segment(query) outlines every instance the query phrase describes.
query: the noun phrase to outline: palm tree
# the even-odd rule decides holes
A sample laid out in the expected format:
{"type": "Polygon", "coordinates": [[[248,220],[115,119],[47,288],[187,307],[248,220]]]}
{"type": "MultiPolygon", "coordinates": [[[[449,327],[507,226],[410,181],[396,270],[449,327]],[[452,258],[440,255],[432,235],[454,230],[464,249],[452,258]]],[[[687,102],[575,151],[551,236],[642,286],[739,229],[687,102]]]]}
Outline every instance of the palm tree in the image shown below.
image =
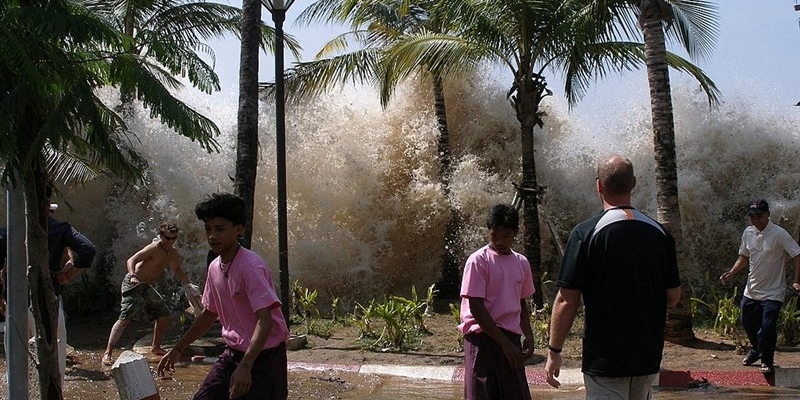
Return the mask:
{"type": "MultiPolygon", "coordinates": [[[[0,114],[4,116],[0,129],[0,159],[4,160],[3,181],[17,176],[26,201],[27,259],[31,304],[36,332],[37,356],[36,363],[40,384],[39,392],[42,399],[61,399],[56,352],[57,300],[53,291],[47,259],[46,206],[45,188],[48,175],[43,154],[52,151],[67,153],[98,162],[117,176],[127,180],[141,179],[141,171],[135,163],[137,156],[125,146],[128,133],[123,119],[101,101],[95,92],[99,87],[127,85],[152,113],[176,132],[197,142],[209,152],[219,148],[212,137],[218,133],[215,125],[178,101],[164,87],[163,80],[171,87],[179,83],[163,68],[127,51],[130,40],[78,2],[69,0],[11,0],[0,3],[0,78],[0,114]]],[[[22,263],[8,268],[26,268],[22,263]]]]}
{"type": "MultiPolygon", "coordinates": [[[[176,0],[84,0],[86,7],[94,13],[105,19],[119,31],[131,39],[125,43],[124,51],[133,56],[145,58],[157,63],[169,71],[171,75],[186,77],[193,86],[206,93],[220,90],[219,79],[214,70],[214,53],[204,41],[231,33],[239,35],[239,24],[243,13],[239,8],[227,5],[202,1],[176,0]],[[206,55],[212,60],[210,64],[200,55],[206,55]]],[[[128,82],[120,86],[122,115],[131,116],[134,97],[133,87],[128,82]]],[[[263,24],[262,29],[269,29],[263,24]]]]}
{"type": "Polygon", "coordinates": [[[243,12],[241,23],[241,45],[239,81],[239,106],[237,114],[237,151],[234,184],[234,193],[242,197],[245,201],[247,210],[244,236],[242,245],[247,248],[251,248],[253,227],[252,223],[255,198],[255,188],[258,160],[258,97],[259,43],[262,37],[257,27],[261,20],[261,4],[259,0],[242,0],[243,12]]]}
{"type": "MultiPolygon", "coordinates": [[[[520,123],[522,154],[522,192],[526,197],[523,205],[525,241],[525,253],[531,263],[537,287],[541,287],[540,223],[537,196],[542,193],[536,175],[534,129],[544,124],[540,110],[542,100],[552,94],[544,75],[547,70],[560,72],[565,78],[564,92],[570,105],[575,104],[595,77],[601,77],[613,72],[635,68],[645,59],[642,44],[619,41],[618,23],[601,2],[586,0],[441,0],[439,6],[449,11],[449,17],[458,21],[462,29],[457,35],[444,35],[427,32],[406,36],[393,47],[388,64],[394,67],[392,74],[402,78],[413,73],[413,67],[423,59],[430,65],[443,67],[463,63],[474,63],[476,59],[497,62],[508,67],[514,78],[507,95],[520,123]]],[[[701,84],[711,98],[716,98],[716,88],[712,81],[697,67],[677,56],[670,54],[668,61],[670,65],[693,75],[701,84]]],[[[543,301],[540,290],[535,301],[539,307],[543,301]]]]}
{"type": "MultiPolygon", "coordinates": [[[[214,52],[204,41],[231,33],[242,39],[242,72],[240,76],[240,106],[237,142],[237,158],[234,191],[249,203],[247,229],[245,237],[246,246],[250,247],[253,202],[258,154],[258,116],[257,91],[258,49],[273,49],[275,31],[260,20],[260,5],[259,1],[245,0],[242,9],[228,5],[204,1],[182,0],[85,0],[91,10],[106,19],[131,39],[124,49],[132,55],[148,59],[164,67],[174,76],[186,77],[194,87],[206,93],[220,90],[219,79],[214,70],[214,52]],[[206,55],[212,60],[210,65],[201,55],[206,55]]],[[[127,118],[133,115],[134,83],[124,83],[120,85],[120,111],[127,118]]],[[[294,38],[287,38],[288,47],[296,53],[299,46],[294,38]]]]}
{"type": "MultiPolygon", "coordinates": [[[[386,107],[399,81],[389,74],[385,60],[385,52],[393,43],[404,35],[425,31],[444,33],[451,29],[447,20],[440,18],[436,0],[319,0],[302,12],[297,21],[308,24],[317,21],[328,23],[348,23],[351,30],[329,41],[318,54],[315,61],[299,63],[289,72],[287,83],[290,95],[296,98],[321,94],[338,84],[353,83],[373,83],[379,86],[381,104],[386,107]],[[356,49],[342,54],[340,52],[356,46],[356,49]]],[[[452,151],[450,143],[446,112],[444,81],[442,74],[422,60],[415,69],[431,81],[433,89],[433,103],[438,132],[439,176],[442,189],[448,200],[450,213],[443,244],[442,277],[437,285],[439,295],[447,298],[458,297],[461,244],[458,233],[463,219],[452,197],[450,186],[453,170],[452,151]]],[[[473,70],[474,64],[464,64],[459,67],[461,71],[473,70]]]]}
{"type": "MultiPolygon", "coordinates": [[[[242,197],[245,201],[247,211],[244,236],[240,243],[249,249],[251,245],[253,228],[252,224],[258,159],[258,90],[259,86],[258,77],[259,63],[258,58],[259,46],[270,51],[275,51],[275,29],[266,27],[261,21],[261,2],[254,0],[243,0],[243,8],[241,22],[241,45],[239,87],[239,107],[237,117],[237,149],[236,168],[234,180],[234,193],[242,197]]],[[[293,54],[295,58],[299,59],[300,45],[291,35],[284,35],[283,41],[285,45],[293,54]]]]}
{"type": "MultiPolygon", "coordinates": [[[[673,112],[666,46],[665,31],[674,39],[678,41],[691,57],[696,58],[709,54],[714,45],[718,31],[716,5],[708,0],[625,0],[609,6],[629,24],[634,20],[629,10],[633,8],[644,39],[644,47],[651,104],[651,113],[654,147],[657,212],[657,220],[668,228],[675,239],[678,250],[683,248],[681,218],[679,203],[677,163],[673,112]]],[[[668,311],[666,339],[678,343],[691,342],[694,338],[692,317],[688,290],[683,290],[680,303],[668,311]]],[[[688,279],[690,268],[680,256],[679,267],[681,276],[688,279]]],[[[685,252],[679,251],[679,256],[685,252]]]]}

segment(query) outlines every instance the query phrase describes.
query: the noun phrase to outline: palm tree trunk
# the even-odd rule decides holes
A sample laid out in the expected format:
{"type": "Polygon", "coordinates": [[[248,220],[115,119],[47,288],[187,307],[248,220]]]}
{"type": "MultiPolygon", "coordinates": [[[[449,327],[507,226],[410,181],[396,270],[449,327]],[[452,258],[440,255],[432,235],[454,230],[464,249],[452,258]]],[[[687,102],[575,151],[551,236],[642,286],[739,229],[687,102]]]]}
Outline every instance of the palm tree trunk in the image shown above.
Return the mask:
{"type": "MultiPolygon", "coordinates": [[[[523,203],[524,217],[523,223],[525,236],[525,254],[529,261],[531,268],[536,291],[534,295],[534,302],[539,310],[543,305],[541,257],[541,245],[540,222],[538,208],[538,200],[536,195],[528,195],[523,203]]],[[[522,185],[526,188],[537,188],[538,184],[536,175],[535,152],[533,134],[534,127],[522,125],[521,130],[522,162],[523,179],[522,185]]]]}
{"type": "Polygon", "coordinates": [[[435,72],[433,79],[434,105],[439,133],[438,146],[438,151],[440,163],[440,179],[450,210],[450,217],[446,229],[444,240],[444,249],[442,261],[442,276],[437,285],[439,297],[447,299],[458,298],[460,282],[460,264],[459,259],[462,249],[462,245],[459,235],[462,222],[462,215],[454,205],[450,185],[453,171],[450,141],[447,121],[443,82],[441,75],[435,72]]]}
{"type": "Polygon", "coordinates": [[[46,175],[44,170],[34,168],[22,172],[26,206],[26,236],[29,267],[28,272],[30,303],[35,328],[36,350],[36,365],[39,381],[40,399],[57,400],[63,399],[58,366],[57,326],[58,322],[58,299],[54,291],[48,260],[47,225],[47,215],[45,211],[47,204],[45,193],[46,175]]]}
{"type": "MultiPolygon", "coordinates": [[[[678,193],[677,161],[672,102],[668,68],[666,60],[666,48],[663,27],[660,19],[648,19],[643,22],[642,27],[644,37],[648,79],[650,91],[654,146],[657,211],[657,220],[668,228],[676,242],[680,276],[685,280],[689,278],[687,263],[682,255],[683,251],[682,232],[678,193]]],[[[667,318],[666,339],[676,343],[685,343],[694,341],[693,324],[688,290],[682,290],[680,304],[669,309],[667,318]]]]}
{"type": "Polygon", "coordinates": [[[240,58],[239,93],[239,103],[237,123],[237,150],[234,186],[234,193],[244,199],[247,210],[244,237],[241,244],[247,248],[251,247],[252,240],[254,199],[258,159],[258,82],[260,30],[259,25],[261,18],[261,3],[257,0],[244,0],[242,5],[241,52],[240,58]]]}
{"type": "Polygon", "coordinates": [[[537,308],[541,308],[543,304],[543,296],[541,282],[541,243],[540,222],[538,210],[538,199],[537,195],[539,188],[536,174],[535,153],[535,145],[533,136],[534,126],[543,124],[538,114],[538,109],[543,97],[547,95],[546,82],[539,76],[532,72],[531,56],[527,55],[521,59],[520,67],[515,74],[515,80],[516,96],[511,99],[521,126],[522,166],[522,187],[530,190],[524,193],[523,211],[524,243],[525,254],[530,264],[536,291],[534,295],[534,302],[537,308]]]}
{"type": "MultiPolygon", "coordinates": [[[[122,116],[126,123],[130,123],[134,116],[134,109],[133,105],[135,97],[134,92],[130,84],[124,83],[120,86],[120,103],[116,110],[122,116]]],[[[129,37],[134,38],[135,14],[134,4],[130,1],[126,3],[126,11],[124,15],[123,26],[123,33],[129,37]]],[[[133,46],[126,50],[134,54],[139,54],[136,43],[131,43],[127,46],[133,46]]]]}

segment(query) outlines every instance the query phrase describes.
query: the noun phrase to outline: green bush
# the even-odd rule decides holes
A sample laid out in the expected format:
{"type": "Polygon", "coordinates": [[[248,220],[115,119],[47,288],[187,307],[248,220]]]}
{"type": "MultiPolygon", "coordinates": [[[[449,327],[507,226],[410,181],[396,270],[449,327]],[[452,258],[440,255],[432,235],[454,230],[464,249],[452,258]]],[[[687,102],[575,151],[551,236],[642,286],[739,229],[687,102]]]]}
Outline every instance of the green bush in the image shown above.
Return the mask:
{"type": "Polygon", "coordinates": [[[780,311],[779,324],[780,342],[782,345],[791,346],[798,344],[800,336],[800,310],[798,310],[798,297],[793,295],[787,302],[786,301],[780,311]]]}

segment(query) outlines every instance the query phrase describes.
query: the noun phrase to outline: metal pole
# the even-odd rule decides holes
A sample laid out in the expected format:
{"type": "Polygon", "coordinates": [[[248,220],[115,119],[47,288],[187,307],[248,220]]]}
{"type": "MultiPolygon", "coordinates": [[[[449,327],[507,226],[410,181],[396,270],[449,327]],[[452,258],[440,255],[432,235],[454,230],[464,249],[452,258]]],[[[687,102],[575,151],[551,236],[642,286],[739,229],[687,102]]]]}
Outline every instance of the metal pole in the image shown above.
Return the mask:
{"type": "Polygon", "coordinates": [[[7,194],[7,252],[6,268],[7,278],[7,304],[4,341],[7,354],[7,391],[9,400],[23,400],[28,399],[29,388],[28,373],[28,286],[26,273],[27,260],[25,242],[26,223],[25,218],[25,200],[18,175],[15,175],[15,183],[9,183],[7,194]]]}
{"type": "Polygon", "coordinates": [[[282,310],[283,315],[288,325],[290,316],[289,290],[288,253],[287,224],[286,166],[285,141],[285,106],[284,83],[284,54],[283,23],[285,19],[286,9],[281,7],[270,10],[275,24],[275,43],[276,109],[276,147],[277,189],[278,231],[279,264],[282,310]]]}

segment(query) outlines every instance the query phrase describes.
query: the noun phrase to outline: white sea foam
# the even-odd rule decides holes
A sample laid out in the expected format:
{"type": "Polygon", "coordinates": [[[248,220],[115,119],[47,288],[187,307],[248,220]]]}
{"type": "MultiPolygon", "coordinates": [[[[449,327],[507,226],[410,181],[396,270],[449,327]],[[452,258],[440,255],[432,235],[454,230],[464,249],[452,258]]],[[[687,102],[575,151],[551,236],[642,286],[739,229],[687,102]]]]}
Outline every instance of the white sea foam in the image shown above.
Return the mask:
{"type": "MultiPolygon", "coordinates": [[[[402,87],[386,109],[381,108],[374,89],[351,85],[314,100],[288,105],[286,116],[289,248],[289,274],[302,285],[348,301],[393,292],[407,294],[412,284],[419,290],[437,281],[448,212],[445,196],[438,182],[437,132],[430,88],[417,82],[402,87]]],[[[735,97],[715,109],[707,108],[704,97],[689,86],[678,86],[674,91],[680,194],[687,261],[696,273],[693,279],[710,270],[715,276],[734,262],[740,232],[746,224],[743,204],[752,197],[765,197],[772,205],[772,219],[796,234],[800,209],[800,116],[795,108],[775,109],[735,97]]],[[[202,224],[193,215],[193,206],[207,194],[218,190],[231,191],[235,157],[236,95],[227,92],[208,96],[185,91],[182,98],[219,124],[221,152],[210,154],[156,122],[147,119],[144,111],[131,125],[136,133],[135,145],[150,163],[145,184],[127,186],[106,182],[64,192],[74,212],[59,209],[58,214],[85,231],[115,263],[114,284],[121,279],[124,261],[151,238],[159,219],[175,218],[182,228],[180,242],[185,267],[198,283],[204,279],[206,248],[202,224]]],[[[613,120],[588,121],[578,113],[569,113],[562,99],[545,99],[545,127],[535,133],[539,184],[549,187],[542,201],[551,224],[542,223],[545,269],[555,273],[560,262],[548,225],[563,239],[574,224],[600,210],[593,184],[597,159],[614,151],[632,158],[639,179],[633,203],[645,212],[655,216],[655,192],[649,104],[635,103],[613,120]]],[[[505,96],[505,85],[482,77],[467,78],[447,86],[448,121],[454,160],[453,200],[469,221],[462,234],[465,255],[485,242],[484,220],[491,204],[512,201],[512,182],[520,182],[519,125],[505,96]]],[[[260,158],[256,194],[253,247],[269,262],[277,282],[277,245],[274,113],[272,103],[260,104],[260,158]]]]}

